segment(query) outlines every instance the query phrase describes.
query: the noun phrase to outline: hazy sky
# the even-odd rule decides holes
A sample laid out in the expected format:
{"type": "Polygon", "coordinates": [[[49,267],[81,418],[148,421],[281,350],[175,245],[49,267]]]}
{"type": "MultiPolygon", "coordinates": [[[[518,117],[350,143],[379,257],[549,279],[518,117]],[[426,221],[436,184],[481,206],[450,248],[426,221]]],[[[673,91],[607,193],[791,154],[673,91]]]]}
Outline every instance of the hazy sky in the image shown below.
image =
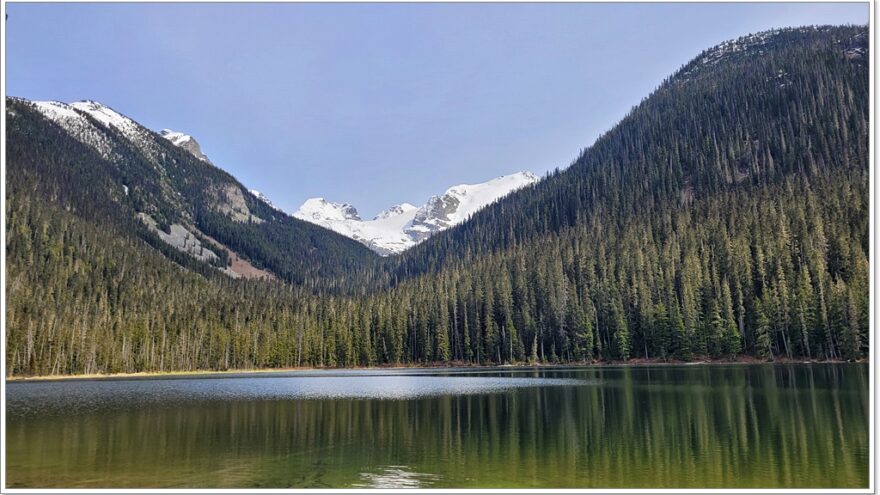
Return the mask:
{"type": "Polygon", "coordinates": [[[539,173],[566,165],[677,68],[708,47],[730,38],[770,28],[811,24],[868,23],[868,3],[832,4],[185,4],[6,4],[7,94],[31,99],[98,100],[156,130],[167,127],[194,135],[212,160],[251,188],[262,190],[279,206],[292,212],[309,196],[351,202],[366,218],[397,202],[419,204],[453,184],[478,182],[523,169],[539,173]]]}

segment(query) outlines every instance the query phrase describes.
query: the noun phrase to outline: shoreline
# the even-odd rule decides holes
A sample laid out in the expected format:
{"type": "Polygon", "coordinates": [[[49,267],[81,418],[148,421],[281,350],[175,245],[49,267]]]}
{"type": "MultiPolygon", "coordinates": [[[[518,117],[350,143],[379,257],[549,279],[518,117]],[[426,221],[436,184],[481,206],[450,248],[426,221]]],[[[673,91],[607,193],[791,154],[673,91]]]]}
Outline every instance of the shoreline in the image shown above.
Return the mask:
{"type": "MultiPolygon", "coordinates": [[[[566,368],[662,366],[748,365],[763,364],[768,365],[791,364],[839,364],[849,362],[842,360],[816,360],[779,358],[772,360],[764,360],[749,356],[742,356],[735,359],[715,359],[707,358],[688,361],[636,358],[625,361],[602,361],[567,363],[521,363],[495,365],[461,362],[343,367],[298,367],[234,369],[222,370],[183,370],[54,375],[34,375],[30,376],[18,375],[5,377],[6,382],[58,381],[142,378],[168,378],[192,376],[213,376],[270,373],[325,371],[410,370],[434,370],[471,368],[477,370],[497,369],[501,370],[522,369],[561,369],[566,368]]],[[[868,362],[867,358],[856,362],[868,362]]]]}

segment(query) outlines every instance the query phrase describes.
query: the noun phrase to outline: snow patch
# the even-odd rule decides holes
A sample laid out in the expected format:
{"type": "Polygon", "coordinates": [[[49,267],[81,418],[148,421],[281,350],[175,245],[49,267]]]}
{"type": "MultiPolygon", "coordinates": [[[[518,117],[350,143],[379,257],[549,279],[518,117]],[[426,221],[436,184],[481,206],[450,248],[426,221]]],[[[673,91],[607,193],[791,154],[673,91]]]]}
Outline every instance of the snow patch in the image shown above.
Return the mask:
{"type": "Polygon", "coordinates": [[[77,119],[81,117],[74,109],[65,103],[54,101],[35,101],[34,104],[40,112],[56,122],[68,119],[77,119]]]}
{"type": "Polygon", "coordinates": [[[59,124],[74,138],[98,151],[106,160],[115,161],[121,158],[115,138],[108,130],[112,129],[118,131],[127,139],[145,153],[152,162],[156,160],[158,150],[152,133],[130,119],[102,104],[91,100],[68,103],[54,101],[32,101],[35,108],[47,118],[59,124]]]}
{"type": "Polygon", "coordinates": [[[56,101],[34,101],[32,106],[44,116],[64,128],[73,138],[94,149],[103,157],[112,161],[120,157],[114,150],[114,145],[104,130],[97,127],[72,105],[56,101]]]}
{"type": "Polygon", "coordinates": [[[102,104],[91,100],[77,101],[69,105],[72,107],[88,114],[93,118],[106,126],[116,128],[128,136],[136,130],[138,125],[135,122],[102,104]]]}

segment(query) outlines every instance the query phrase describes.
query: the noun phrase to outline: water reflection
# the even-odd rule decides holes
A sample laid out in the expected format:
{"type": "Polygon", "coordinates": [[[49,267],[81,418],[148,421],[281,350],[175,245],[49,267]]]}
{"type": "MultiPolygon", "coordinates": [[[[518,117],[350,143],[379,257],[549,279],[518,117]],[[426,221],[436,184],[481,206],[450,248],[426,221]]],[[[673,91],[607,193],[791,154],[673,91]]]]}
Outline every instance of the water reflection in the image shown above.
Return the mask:
{"type": "MultiPolygon", "coordinates": [[[[525,379],[552,380],[536,386],[501,386],[463,395],[450,393],[378,398],[296,398],[239,394],[199,395],[197,400],[157,402],[141,407],[77,406],[77,414],[41,414],[55,409],[44,401],[7,417],[7,475],[10,486],[101,487],[444,487],[455,486],[478,487],[866,487],[868,482],[868,365],[794,365],[776,366],[627,367],[537,371],[512,378],[501,372],[482,376],[498,383],[525,379]]],[[[20,395],[21,388],[9,387],[8,404],[22,403],[22,396],[56,398],[56,388],[39,388],[20,395]]],[[[433,388],[431,379],[468,380],[478,377],[464,373],[444,376],[407,376],[413,387],[433,388]]],[[[243,379],[238,388],[270,389],[261,379],[243,379]]],[[[371,376],[376,384],[396,376],[371,376]]],[[[118,400],[125,404],[130,390],[118,400]]]]}
{"type": "Polygon", "coordinates": [[[202,379],[185,378],[150,380],[82,380],[72,381],[16,382],[8,385],[7,414],[14,418],[31,415],[68,414],[116,409],[179,406],[190,402],[313,399],[412,399],[435,396],[497,393],[516,388],[589,385],[590,381],[573,378],[564,378],[492,376],[416,376],[403,373],[390,373],[376,376],[291,376],[253,375],[249,377],[202,379]]]}
{"type": "Polygon", "coordinates": [[[361,473],[361,477],[364,482],[351,485],[356,488],[426,488],[431,486],[440,477],[430,474],[413,472],[406,466],[387,466],[379,468],[379,472],[361,473]]]}

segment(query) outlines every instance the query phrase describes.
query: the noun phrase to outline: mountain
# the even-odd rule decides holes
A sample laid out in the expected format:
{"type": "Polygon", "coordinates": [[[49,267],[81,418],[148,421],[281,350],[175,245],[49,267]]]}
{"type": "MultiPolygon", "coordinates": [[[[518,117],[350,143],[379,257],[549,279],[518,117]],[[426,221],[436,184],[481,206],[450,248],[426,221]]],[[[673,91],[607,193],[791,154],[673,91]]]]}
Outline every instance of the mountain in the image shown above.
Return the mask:
{"type": "MultiPolygon", "coordinates": [[[[158,135],[91,103],[64,106],[7,99],[6,255],[6,370],[11,375],[29,375],[274,367],[451,363],[590,363],[595,361],[732,359],[862,360],[869,355],[870,87],[867,26],[823,26],[771,31],[745,36],[698,53],[564,168],[505,196],[398,255],[381,258],[356,241],[274,210],[225,173],[158,135]],[[217,263],[203,248],[222,258],[212,239],[277,280],[234,280],[220,271],[231,262],[217,263]]],[[[360,216],[344,205],[314,202],[314,213],[353,221],[360,216]]],[[[420,210],[401,205],[377,217],[399,221],[420,210]]],[[[434,220],[456,221],[440,200],[434,220]]]]}
{"type": "Polygon", "coordinates": [[[831,139],[850,147],[863,144],[852,140],[854,134],[833,128],[844,118],[854,132],[863,133],[854,105],[867,63],[867,33],[863,27],[837,27],[823,26],[773,30],[749,35],[708,48],[669,77],[617,124],[578,156],[567,169],[559,170],[529,189],[507,197],[474,215],[471,220],[406,252],[398,266],[399,273],[432,272],[465,251],[476,256],[514,246],[612,217],[617,225],[625,218],[641,219],[661,207],[678,208],[733,190],[787,180],[810,173],[837,171],[838,159],[848,166],[861,162],[860,147],[836,157],[815,151],[816,142],[821,140],[823,150],[831,139]],[[832,97],[833,106],[815,102],[828,91],[828,84],[843,84],[845,93],[832,97]],[[815,122],[792,116],[807,111],[815,114],[815,122]],[[795,134],[795,143],[780,136],[778,128],[795,134]],[[813,55],[821,60],[806,60],[813,55]]]}
{"type": "Polygon", "coordinates": [[[177,261],[189,266],[212,267],[231,277],[275,277],[301,284],[317,278],[343,280],[353,268],[371,264],[374,255],[355,242],[286,215],[250,194],[235,178],[212,164],[202,152],[195,139],[182,133],[166,130],[156,133],[107,106],[93,100],[68,103],[7,98],[7,136],[12,144],[9,148],[9,183],[13,191],[29,190],[28,196],[45,195],[48,202],[73,211],[89,211],[91,221],[104,221],[121,229],[120,235],[135,235],[147,240],[177,261]],[[167,248],[189,256],[184,262],[167,248]]]}
{"type": "MultiPolygon", "coordinates": [[[[389,268],[401,291],[419,294],[423,276],[436,282],[425,291],[491,310],[494,318],[468,321],[467,328],[479,327],[480,358],[500,362],[524,359],[568,361],[600,356],[604,359],[719,357],[745,353],[764,358],[785,357],[856,359],[866,355],[868,339],[869,95],[867,27],[819,27],[776,30],[747,36],[708,49],[673,74],[617,124],[578,156],[571,166],[474,214],[472,218],[401,254],[389,268]]],[[[465,337],[453,331],[447,340],[461,342],[465,337]]],[[[453,360],[470,355],[450,349],[453,360]]]]}
{"type": "Polygon", "coordinates": [[[355,207],[346,203],[331,203],[322,198],[311,198],[304,203],[294,215],[295,217],[305,219],[316,223],[323,220],[336,221],[353,221],[358,222],[362,221],[355,207]]]}
{"type": "Polygon", "coordinates": [[[427,203],[419,207],[406,203],[395,205],[383,211],[370,221],[361,219],[355,207],[349,204],[329,202],[322,198],[313,198],[306,201],[292,216],[317,224],[363,243],[381,255],[397,254],[421,242],[436,233],[463,222],[476,212],[511,192],[535,183],[540,179],[530,172],[518,172],[475,185],[463,184],[451,187],[442,194],[430,198],[427,203]]]}
{"type": "Polygon", "coordinates": [[[381,213],[371,220],[362,220],[354,207],[346,203],[334,203],[321,198],[311,198],[303,203],[299,209],[294,213],[295,217],[329,229],[360,242],[381,255],[387,255],[401,252],[416,243],[405,231],[406,227],[410,224],[417,208],[406,203],[392,207],[381,213]]]}
{"type": "Polygon", "coordinates": [[[176,131],[169,129],[162,129],[159,133],[162,137],[172,142],[176,146],[180,147],[188,151],[196,157],[202,160],[211,163],[207,156],[203,153],[199,144],[192,136],[176,131]]]}

